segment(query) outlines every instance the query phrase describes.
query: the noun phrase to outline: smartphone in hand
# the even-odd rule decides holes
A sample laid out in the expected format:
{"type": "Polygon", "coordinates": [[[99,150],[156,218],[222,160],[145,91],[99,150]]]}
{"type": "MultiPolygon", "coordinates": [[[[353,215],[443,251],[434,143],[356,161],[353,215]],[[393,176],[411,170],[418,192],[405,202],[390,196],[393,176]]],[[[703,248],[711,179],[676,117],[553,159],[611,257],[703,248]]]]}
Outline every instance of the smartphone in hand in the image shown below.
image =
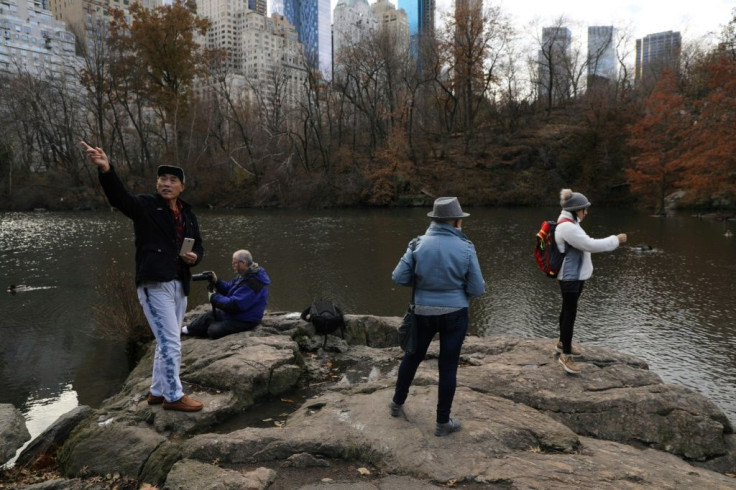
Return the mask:
{"type": "Polygon", "coordinates": [[[194,238],[184,238],[179,254],[180,256],[188,253],[192,251],[194,243],[194,238]]]}

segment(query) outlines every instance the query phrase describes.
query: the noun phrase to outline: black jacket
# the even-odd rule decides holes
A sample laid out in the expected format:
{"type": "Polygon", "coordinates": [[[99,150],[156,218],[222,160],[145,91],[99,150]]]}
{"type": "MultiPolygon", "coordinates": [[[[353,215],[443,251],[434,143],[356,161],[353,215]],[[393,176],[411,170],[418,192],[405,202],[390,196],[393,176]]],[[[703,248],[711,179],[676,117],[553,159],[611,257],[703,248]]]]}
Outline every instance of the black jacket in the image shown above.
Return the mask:
{"type": "MultiPolygon", "coordinates": [[[[136,285],[146,281],[165,282],[177,279],[177,267],[180,271],[178,277],[182,282],[184,293],[189,294],[191,277],[190,266],[179,259],[179,248],[175,218],[165,199],[158,194],[149,194],[133,195],[127,191],[112,167],[108,173],[99,173],[99,180],[109,203],[134,221],[135,241],[136,285]]],[[[182,215],[184,222],[184,236],[195,239],[193,251],[198,257],[196,264],[200,262],[204,254],[202,242],[196,217],[189,205],[180,200],[183,206],[182,215]]]]}

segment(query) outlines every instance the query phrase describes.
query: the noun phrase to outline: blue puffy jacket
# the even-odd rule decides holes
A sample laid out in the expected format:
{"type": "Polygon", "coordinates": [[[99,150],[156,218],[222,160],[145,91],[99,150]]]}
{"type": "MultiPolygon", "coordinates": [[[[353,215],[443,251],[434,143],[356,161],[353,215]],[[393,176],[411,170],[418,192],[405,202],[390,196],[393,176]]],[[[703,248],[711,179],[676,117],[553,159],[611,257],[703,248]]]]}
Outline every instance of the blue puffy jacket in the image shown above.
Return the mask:
{"type": "Polygon", "coordinates": [[[215,285],[215,291],[210,300],[213,306],[222,311],[223,320],[234,320],[248,322],[257,322],[261,321],[267,305],[268,295],[268,285],[272,282],[263,267],[258,267],[257,271],[248,273],[241,277],[239,276],[230,281],[218,280],[215,285]]]}
{"type": "Polygon", "coordinates": [[[485,286],[474,245],[462,232],[450,224],[433,221],[425,233],[411,242],[392,274],[392,279],[398,284],[404,286],[412,286],[412,277],[416,277],[415,305],[463,308],[468,306],[468,298],[485,294],[485,286]]]}

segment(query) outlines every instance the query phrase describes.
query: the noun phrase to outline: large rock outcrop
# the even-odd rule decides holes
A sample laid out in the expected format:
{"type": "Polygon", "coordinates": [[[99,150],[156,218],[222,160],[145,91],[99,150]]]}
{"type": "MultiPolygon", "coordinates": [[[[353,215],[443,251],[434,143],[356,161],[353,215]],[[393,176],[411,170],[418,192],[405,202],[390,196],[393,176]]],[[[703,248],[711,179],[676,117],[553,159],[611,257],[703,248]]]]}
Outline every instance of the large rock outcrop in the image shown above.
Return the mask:
{"type": "Polygon", "coordinates": [[[360,394],[365,387],[327,394],[310,401],[293,414],[284,428],[249,428],[227,434],[206,434],[193,437],[183,445],[186,458],[236,465],[260,465],[283,460],[295,454],[308,454],[327,458],[356,460],[372,464],[385,473],[410,476],[436,482],[471,481],[496,484],[512,488],[620,488],[635,487],[658,488],[736,488],[736,482],[726,476],[704,469],[697,469],[677,457],[665,452],[579,436],[550,417],[535,415],[534,410],[493,395],[480,394],[461,387],[456,394],[454,414],[463,421],[463,430],[446,438],[434,437],[434,408],[436,404],[436,387],[421,386],[413,390],[406,404],[407,419],[388,417],[387,402],[393,391],[388,387],[360,394]]]}
{"type": "Polygon", "coordinates": [[[14,457],[17,451],[24,443],[30,439],[30,434],[27,429],[24,418],[20,412],[11,404],[0,404],[0,466],[14,457]]]}
{"type": "Polygon", "coordinates": [[[702,395],[682,386],[663,384],[659,376],[649,371],[641,360],[599,348],[586,347],[578,363],[584,368],[580,376],[568,376],[561,370],[552,354],[552,343],[535,340],[495,338],[490,342],[471,337],[463,351],[468,367],[459,371],[459,382],[479,392],[490,393],[522,403],[558,420],[580,435],[632,444],[642,444],[678,455],[688,460],[712,465],[716,469],[733,473],[736,462],[730,453],[729,446],[733,430],[725,414],[711,401],[702,395]]]}
{"type": "MultiPolygon", "coordinates": [[[[463,422],[463,430],[443,439],[434,436],[438,345],[433,345],[419,370],[405,407],[406,418],[390,418],[387,409],[402,352],[395,345],[399,319],[349,315],[345,338],[330,336],[323,351],[321,338],[294,313],[270,314],[259,329],[214,340],[187,338],[183,343],[182,377],[187,391],[205,402],[205,410],[193,414],[170,412],[144,402],[150,381],[152,351],[147,354],[119,392],[80,424],[57,455],[61,468],[69,478],[108,474],[113,468],[124,476],[168,488],[184,488],[192,472],[223,479],[223,489],[244,484],[264,489],[279,478],[281,468],[298,463],[319,472],[340,460],[370,465],[383,477],[390,475],[423,488],[431,482],[476,481],[514,488],[613,488],[647,486],[654,488],[736,488],[736,482],[724,474],[736,473],[732,427],[722,412],[711,401],[687,388],[664,384],[640,359],[584,345],[583,373],[576,377],[564,374],[553,354],[553,341],[497,337],[469,337],[463,350],[453,414],[463,422]],[[294,406],[285,419],[274,426],[233,426],[232,421],[264,401],[289,397],[297,390],[308,398],[294,406]]],[[[192,483],[191,488],[208,488],[205,483],[192,483]]]]}

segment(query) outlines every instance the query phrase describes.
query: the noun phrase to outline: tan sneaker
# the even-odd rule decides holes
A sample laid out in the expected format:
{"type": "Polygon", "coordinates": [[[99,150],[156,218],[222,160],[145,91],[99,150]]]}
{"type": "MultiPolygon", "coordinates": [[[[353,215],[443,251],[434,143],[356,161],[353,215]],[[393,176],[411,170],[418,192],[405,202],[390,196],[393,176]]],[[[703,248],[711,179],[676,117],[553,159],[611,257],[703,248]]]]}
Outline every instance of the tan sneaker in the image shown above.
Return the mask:
{"type": "Polygon", "coordinates": [[[187,412],[194,412],[202,410],[204,404],[200,402],[191,398],[187,395],[185,395],[178,400],[174,402],[163,401],[163,409],[168,410],[180,411],[187,412]]]}
{"type": "MultiPolygon", "coordinates": [[[[582,350],[574,345],[571,346],[571,351],[570,355],[573,357],[577,357],[582,355],[582,350]]],[[[563,349],[563,345],[561,341],[557,341],[555,349],[558,354],[562,354],[564,353],[563,349]]]]}
{"type": "Polygon", "coordinates": [[[572,356],[561,354],[559,357],[558,361],[563,367],[567,373],[572,374],[579,374],[581,371],[579,366],[572,361],[572,356]]]}

